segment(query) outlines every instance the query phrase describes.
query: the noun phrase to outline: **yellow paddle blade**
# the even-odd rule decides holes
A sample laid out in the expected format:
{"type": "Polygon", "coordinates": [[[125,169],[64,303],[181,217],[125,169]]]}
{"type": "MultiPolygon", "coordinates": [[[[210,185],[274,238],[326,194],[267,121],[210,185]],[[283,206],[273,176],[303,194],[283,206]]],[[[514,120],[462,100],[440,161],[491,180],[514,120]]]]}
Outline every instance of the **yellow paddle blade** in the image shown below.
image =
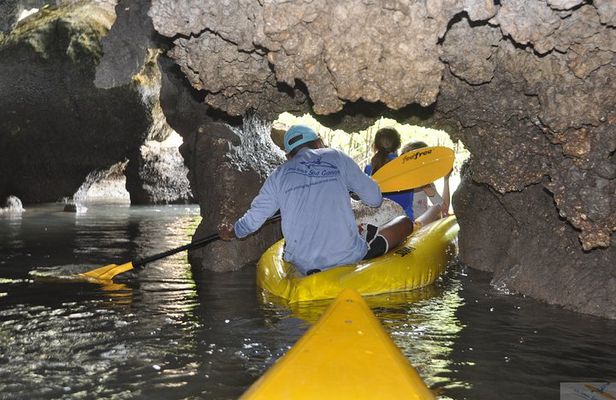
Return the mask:
{"type": "Polygon", "coordinates": [[[130,270],[134,268],[132,261],[121,265],[112,264],[83,273],[79,275],[90,281],[99,282],[97,283],[110,281],[117,275],[130,270]]]}
{"type": "Polygon", "coordinates": [[[434,396],[413,367],[393,342],[362,298],[352,289],[345,289],[325,312],[317,323],[240,398],[244,400],[307,399],[348,399],[359,400],[388,399],[435,400],[434,396]]]}
{"type": "Polygon", "coordinates": [[[372,177],[377,182],[384,193],[402,191],[424,186],[446,175],[452,168],[455,156],[454,151],[446,147],[437,146],[439,147],[429,147],[423,148],[406,153],[390,161],[378,170],[372,177]]]}

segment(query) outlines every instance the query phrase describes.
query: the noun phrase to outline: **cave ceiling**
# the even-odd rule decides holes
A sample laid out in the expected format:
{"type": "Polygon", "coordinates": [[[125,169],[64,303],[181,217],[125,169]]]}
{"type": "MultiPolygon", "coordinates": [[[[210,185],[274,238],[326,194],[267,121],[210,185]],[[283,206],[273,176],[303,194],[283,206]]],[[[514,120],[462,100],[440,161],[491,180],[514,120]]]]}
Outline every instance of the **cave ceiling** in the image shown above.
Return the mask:
{"type": "Polygon", "coordinates": [[[158,33],[172,42],[168,55],[179,66],[192,86],[202,93],[205,105],[236,117],[252,111],[272,120],[281,112],[311,112],[325,124],[350,129],[365,127],[381,116],[391,116],[400,121],[445,128],[454,139],[461,139],[473,155],[470,163],[474,181],[487,184],[499,193],[518,191],[538,182],[551,192],[561,216],[577,229],[584,250],[609,246],[616,224],[615,107],[616,1],[547,0],[504,1],[462,0],[432,1],[269,1],[231,0],[223,2],[203,2],[196,0],[153,0],[149,14],[158,33]],[[589,197],[603,200],[589,202],[589,197]]]}

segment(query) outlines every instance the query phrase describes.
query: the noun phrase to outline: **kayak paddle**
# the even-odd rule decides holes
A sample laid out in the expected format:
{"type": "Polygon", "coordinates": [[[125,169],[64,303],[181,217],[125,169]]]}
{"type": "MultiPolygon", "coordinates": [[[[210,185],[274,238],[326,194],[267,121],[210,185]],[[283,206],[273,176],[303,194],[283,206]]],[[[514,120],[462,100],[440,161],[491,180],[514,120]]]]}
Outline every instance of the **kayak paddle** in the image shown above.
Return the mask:
{"type": "Polygon", "coordinates": [[[123,264],[110,264],[84,273],[78,274],[87,280],[92,281],[99,282],[103,281],[107,282],[113,279],[117,275],[124,272],[144,266],[148,263],[161,259],[185,250],[192,249],[204,246],[209,243],[219,239],[219,234],[213,234],[189,244],[154,255],[143,259],[125,263],[123,264]]]}
{"type": "Polygon", "coordinates": [[[449,173],[453,165],[455,155],[453,150],[446,147],[437,146],[435,147],[426,147],[405,153],[387,163],[373,174],[372,177],[379,185],[383,193],[396,192],[408,190],[424,186],[444,176],[449,173]]]}
{"type": "MultiPolygon", "coordinates": [[[[406,153],[382,166],[372,177],[377,182],[384,193],[408,190],[426,185],[443,176],[451,170],[454,158],[454,151],[445,147],[427,147],[406,153]]],[[[96,282],[109,282],[117,275],[130,270],[144,266],[149,263],[186,250],[202,247],[219,239],[219,235],[216,233],[195,241],[186,245],[138,260],[121,264],[110,264],[78,275],[89,281],[96,282]]],[[[280,215],[276,214],[265,222],[272,222],[280,219],[280,215]]]]}
{"type": "MultiPolygon", "coordinates": [[[[106,282],[110,281],[117,275],[130,270],[142,267],[149,263],[186,250],[195,249],[206,245],[219,239],[220,237],[218,233],[215,233],[188,244],[153,255],[140,260],[133,261],[122,264],[110,264],[78,275],[89,281],[97,283],[106,282]]],[[[280,214],[278,213],[266,220],[266,223],[276,221],[280,219],[280,214]]]]}

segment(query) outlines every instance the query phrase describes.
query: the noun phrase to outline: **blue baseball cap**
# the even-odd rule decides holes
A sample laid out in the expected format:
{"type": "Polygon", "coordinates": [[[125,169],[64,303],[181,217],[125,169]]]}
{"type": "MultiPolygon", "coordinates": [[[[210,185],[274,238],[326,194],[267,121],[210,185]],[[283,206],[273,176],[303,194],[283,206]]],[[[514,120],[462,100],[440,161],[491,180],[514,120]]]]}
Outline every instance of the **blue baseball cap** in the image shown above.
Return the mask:
{"type": "Polygon", "coordinates": [[[294,149],[303,144],[319,139],[319,138],[315,131],[311,128],[307,126],[303,125],[292,125],[286,132],[284,136],[284,147],[287,154],[291,153],[294,149]]]}

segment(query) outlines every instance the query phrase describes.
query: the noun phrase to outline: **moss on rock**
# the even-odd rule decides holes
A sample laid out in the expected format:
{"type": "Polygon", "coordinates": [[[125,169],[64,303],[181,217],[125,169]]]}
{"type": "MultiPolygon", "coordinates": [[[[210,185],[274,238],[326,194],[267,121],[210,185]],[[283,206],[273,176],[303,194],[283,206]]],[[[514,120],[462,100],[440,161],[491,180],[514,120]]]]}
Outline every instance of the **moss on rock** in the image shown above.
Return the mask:
{"type": "Polygon", "coordinates": [[[44,59],[50,59],[53,53],[58,51],[63,52],[75,63],[88,62],[92,60],[97,62],[102,56],[101,40],[108,32],[115,20],[115,15],[112,3],[101,3],[89,1],[81,1],[57,6],[46,6],[36,13],[19,22],[9,34],[3,37],[0,33],[0,49],[8,47],[26,44],[44,59]]]}

